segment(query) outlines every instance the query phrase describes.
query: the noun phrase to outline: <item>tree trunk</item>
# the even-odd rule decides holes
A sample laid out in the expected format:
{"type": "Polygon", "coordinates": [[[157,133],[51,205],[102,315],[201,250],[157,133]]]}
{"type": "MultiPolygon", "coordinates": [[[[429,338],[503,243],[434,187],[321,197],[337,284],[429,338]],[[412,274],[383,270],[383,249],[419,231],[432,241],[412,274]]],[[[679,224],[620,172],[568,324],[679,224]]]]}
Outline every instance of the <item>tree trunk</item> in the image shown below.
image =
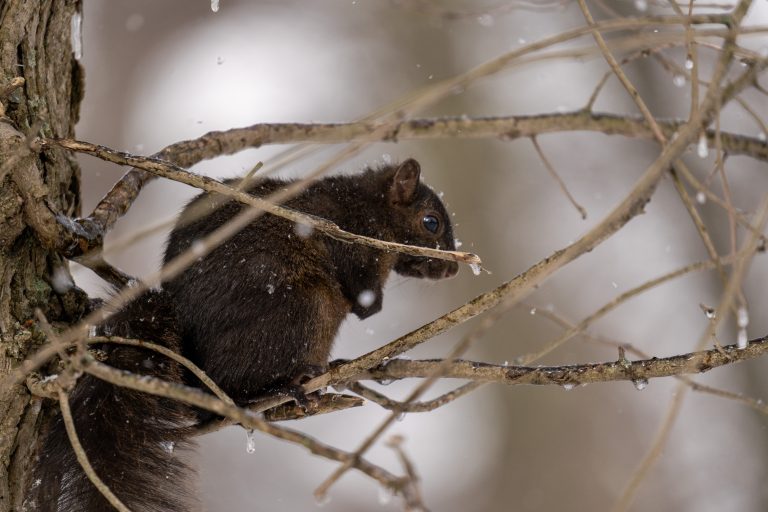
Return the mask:
{"type": "MultiPolygon", "coordinates": [[[[21,87],[0,97],[5,114],[0,119],[0,377],[4,377],[44,341],[35,326],[35,310],[39,309],[53,325],[66,326],[81,313],[83,301],[78,289],[56,286],[50,276],[56,271],[63,274],[64,283],[68,274],[67,263],[53,250],[50,235],[44,228],[54,225],[55,214],[78,216],[80,178],[77,163],[69,154],[55,150],[40,154],[30,151],[30,139],[35,136],[73,137],[82,92],[82,72],[73,55],[72,38],[73,16],[81,11],[81,0],[0,0],[0,90],[7,92],[12,79],[20,76],[26,80],[21,87]],[[47,219],[40,216],[41,204],[46,206],[47,219]]],[[[0,390],[0,512],[24,510],[24,494],[30,486],[29,477],[37,449],[41,426],[51,404],[30,395],[23,384],[0,390]]]]}

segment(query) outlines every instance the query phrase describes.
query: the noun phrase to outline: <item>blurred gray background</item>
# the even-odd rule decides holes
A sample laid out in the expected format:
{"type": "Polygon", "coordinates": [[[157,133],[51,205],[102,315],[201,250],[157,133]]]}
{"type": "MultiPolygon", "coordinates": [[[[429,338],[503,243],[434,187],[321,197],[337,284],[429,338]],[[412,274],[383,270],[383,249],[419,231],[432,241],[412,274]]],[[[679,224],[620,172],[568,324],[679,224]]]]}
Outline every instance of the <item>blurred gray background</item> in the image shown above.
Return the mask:
{"type": "MultiPolygon", "coordinates": [[[[480,12],[451,21],[412,7],[418,3],[362,0],[286,1],[222,0],[216,15],[206,0],[85,1],[83,62],[86,72],[86,94],[77,137],[138,154],[150,154],[170,143],[205,133],[262,122],[337,122],[357,119],[413,90],[464,71],[512,49],[584,23],[574,3],[544,12],[518,10],[481,12],[490,2],[435,2],[428,4],[480,12]]],[[[488,387],[428,414],[409,414],[390,431],[402,435],[423,481],[426,504],[435,511],[609,510],[650,445],[670,402],[676,381],[655,379],[640,393],[629,383],[597,384],[569,391],[553,387],[488,387]]],[[[422,163],[425,181],[444,194],[465,250],[479,253],[492,275],[473,276],[465,267],[455,279],[435,284],[392,276],[381,313],[363,322],[349,318],[338,338],[333,357],[355,357],[433,319],[509,279],[586,232],[623,197],[659,151],[654,143],[596,134],[572,133],[540,136],[540,144],[588,215],[583,221],[547,173],[528,140],[441,140],[375,144],[339,170],[352,173],[367,165],[414,156],[422,163]]],[[[548,309],[576,322],[620,293],[671,270],[707,257],[703,246],[669,180],[664,180],[646,211],[607,242],[558,273],[499,323],[468,357],[498,363],[538,349],[562,331],[530,308],[548,309]]],[[[640,488],[633,510],[757,511],[768,509],[768,418],[733,401],[690,392],[661,459],[640,488]]],[[[258,434],[256,454],[246,454],[246,432],[235,427],[201,438],[197,457],[204,511],[315,510],[312,490],[337,466],[294,446],[258,434]]],[[[607,66],[601,57],[541,62],[504,71],[440,102],[419,115],[503,115],[554,112],[582,108],[607,66]]],[[[714,272],[684,276],[627,303],[590,329],[659,357],[691,351],[707,325],[699,303],[716,307],[722,287],[714,272]]],[[[149,225],[174,217],[195,190],[160,180],[150,185],[108,239],[109,244],[149,225]]],[[[374,404],[362,408],[290,424],[330,444],[353,450],[386,415],[374,404]]],[[[629,75],[659,118],[686,116],[690,88],[676,87],[670,74],[649,60],[628,67],[629,75]]],[[[325,510],[399,510],[402,503],[381,494],[374,482],[351,471],[333,489],[325,510]]],[[[768,165],[739,157],[726,162],[735,205],[752,211],[768,188],[768,165]]],[[[765,358],[700,376],[701,382],[768,399],[768,362],[765,358]]],[[[768,266],[764,256],[756,258],[743,286],[750,306],[750,338],[767,333],[768,266]]],[[[158,269],[165,231],[112,254],[107,259],[135,276],[158,269]]],[[[200,164],[193,171],[219,178],[238,176],[286,147],[271,146],[200,164]]],[[[82,157],[84,213],[88,213],[124,170],[82,157]]],[[[560,364],[617,359],[616,350],[572,340],[540,363],[560,364]]],[[[634,105],[613,78],[594,109],[634,114],[634,105]]],[[[426,343],[410,357],[441,357],[472,326],[472,322],[426,343]]],[[[727,217],[710,203],[699,206],[722,253],[728,250],[727,217]]],[[[756,137],[761,129],[741,110],[725,110],[722,127],[756,137]]],[[[82,267],[73,268],[77,281],[94,295],[106,295],[108,287],[82,267]]],[[[368,453],[371,460],[400,474],[395,455],[380,443],[368,453]]],[[[292,166],[284,174],[301,176],[338,148],[329,148],[292,166]]],[[[713,167],[713,152],[703,160],[692,147],[687,162],[702,180],[713,167]]],[[[643,2],[607,2],[624,15],[642,15],[643,2]]],[[[416,383],[412,380],[380,388],[395,397],[403,397],[416,383]]],[[[756,2],[751,19],[755,24],[768,22],[768,3],[756,2]]],[[[719,334],[723,344],[735,342],[736,326],[729,320],[719,334]]],[[[765,95],[744,96],[767,119],[765,95]]],[[[768,48],[765,37],[743,42],[755,49],[768,48]]],[[[447,382],[435,387],[431,397],[459,383],[447,382]]],[[[682,66],[684,53],[671,51],[666,55],[682,66]]],[[[590,38],[570,46],[591,45],[590,38]]],[[[722,194],[716,179],[712,191],[722,194]]]]}

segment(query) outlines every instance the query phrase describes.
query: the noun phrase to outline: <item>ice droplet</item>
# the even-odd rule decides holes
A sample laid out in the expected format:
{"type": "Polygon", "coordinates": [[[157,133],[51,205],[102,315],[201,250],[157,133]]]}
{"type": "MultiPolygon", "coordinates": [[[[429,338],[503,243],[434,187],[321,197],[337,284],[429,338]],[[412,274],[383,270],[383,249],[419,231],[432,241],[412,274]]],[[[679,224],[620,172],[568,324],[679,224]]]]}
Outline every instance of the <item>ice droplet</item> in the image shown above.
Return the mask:
{"type": "Polygon", "coordinates": [[[90,325],[88,328],[88,336],[92,338],[93,337],[97,336],[97,327],[94,325],[90,325]]]}
{"type": "Polygon", "coordinates": [[[71,42],[74,58],[79,61],[82,57],[82,13],[78,11],[74,13],[71,19],[71,42]]]}
{"type": "Polygon", "coordinates": [[[686,79],[684,75],[677,74],[673,76],[673,83],[676,87],[680,88],[684,87],[686,83],[686,79]]]}
{"type": "Polygon", "coordinates": [[[707,198],[705,193],[702,191],[698,191],[695,197],[696,198],[696,202],[701,205],[705,204],[707,202],[707,198]]]}
{"type": "Polygon", "coordinates": [[[385,153],[383,154],[382,155],[382,161],[386,164],[391,164],[392,160],[391,154],[385,153]]]}
{"type": "Polygon", "coordinates": [[[709,152],[708,144],[706,135],[703,131],[699,139],[697,147],[697,153],[700,158],[705,158],[708,156],[709,152]]]}
{"type": "Polygon", "coordinates": [[[693,59],[687,58],[684,64],[685,69],[688,70],[692,70],[694,65],[693,59]]]}
{"type": "Polygon", "coordinates": [[[534,307],[530,309],[530,313],[531,315],[535,315],[537,311],[536,307],[534,307]]]}
{"type": "Polygon", "coordinates": [[[273,294],[275,290],[275,286],[272,284],[267,284],[266,287],[268,294],[273,294]]]}
{"type": "Polygon", "coordinates": [[[325,493],[321,495],[315,495],[315,501],[317,506],[319,507],[323,507],[329,503],[330,503],[331,499],[330,495],[326,493],[325,493]]]}
{"type": "Polygon", "coordinates": [[[54,269],[51,281],[52,288],[59,294],[63,294],[70,290],[75,285],[67,269],[63,266],[58,266],[54,269]]]}
{"type": "Polygon", "coordinates": [[[376,294],[371,290],[364,290],[358,295],[357,300],[358,304],[363,307],[366,308],[370,306],[375,302],[376,298],[376,294]]]}
{"type": "Polygon", "coordinates": [[[211,0],[211,11],[215,13],[219,11],[219,0],[211,0]]]}
{"type": "Polygon", "coordinates": [[[525,38],[520,37],[517,41],[520,45],[524,45],[527,42],[525,38]]]}
{"type": "Polygon", "coordinates": [[[749,314],[747,308],[742,306],[738,308],[737,313],[737,323],[738,327],[744,329],[749,325],[749,314]]]}
{"type": "Polygon", "coordinates": [[[255,430],[246,430],[246,452],[250,454],[254,453],[256,451],[255,434],[255,430]]]}
{"type": "Polygon", "coordinates": [[[741,349],[745,349],[748,345],[748,337],[747,332],[745,328],[739,328],[737,335],[737,348],[741,349]]]}
{"type": "Polygon", "coordinates": [[[469,266],[473,273],[473,275],[477,276],[480,275],[481,271],[481,267],[479,264],[475,263],[471,263],[469,266]]]}
{"type": "Polygon", "coordinates": [[[562,385],[563,389],[564,389],[567,391],[569,391],[575,388],[577,383],[569,382],[562,385]]]}
{"type": "Polygon", "coordinates": [[[456,248],[457,249],[462,248],[460,247],[464,244],[457,238],[454,239],[454,244],[456,248]]]}
{"type": "Polygon", "coordinates": [[[642,12],[646,11],[648,6],[647,1],[648,0],[635,0],[635,7],[638,11],[642,12]]]}
{"type": "Polygon", "coordinates": [[[493,25],[494,23],[494,19],[492,15],[486,13],[482,15],[478,16],[477,20],[480,25],[485,27],[489,27],[493,25]]]}
{"type": "Polygon", "coordinates": [[[160,444],[162,448],[166,453],[171,454],[174,452],[175,444],[174,442],[170,441],[161,441],[160,444]]]}
{"type": "Polygon", "coordinates": [[[389,504],[392,498],[393,494],[391,490],[383,486],[380,486],[378,492],[378,501],[380,505],[385,505],[389,504]]]}
{"type": "Polygon", "coordinates": [[[611,286],[615,289],[619,288],[617,283],[612,281],[611,284],[611,286]]]}
{"type": "Polygon", "coordinates": [[[640,378],[638,379],[633,379],[632,381],[634,386],[636,390],[640,391],[644,390],[647,386],[648,384],[648,380],[644,378],[640,378]]]}
{"type": "Polygon", "coordinates": [[[404,412],[400,412],[396,417],[396,421],[400,421],[399,422],[403,421],[406,415],[406,413],[404,412]]]}
{"type": "Polygon", "coordinates": [[[294,225],[294,230],[297,235],[298,236],[303,239],[306,239],[310,237],[314,230],[314,227],[308,224],[305,224],[297,221],[294,225]]]}
{"type": "Polygon", "coordinates": [[[768,140],[768,135],[764,132],[762,131],[758,133],[757,137],[760,141],[765,142],[768,140]]]}

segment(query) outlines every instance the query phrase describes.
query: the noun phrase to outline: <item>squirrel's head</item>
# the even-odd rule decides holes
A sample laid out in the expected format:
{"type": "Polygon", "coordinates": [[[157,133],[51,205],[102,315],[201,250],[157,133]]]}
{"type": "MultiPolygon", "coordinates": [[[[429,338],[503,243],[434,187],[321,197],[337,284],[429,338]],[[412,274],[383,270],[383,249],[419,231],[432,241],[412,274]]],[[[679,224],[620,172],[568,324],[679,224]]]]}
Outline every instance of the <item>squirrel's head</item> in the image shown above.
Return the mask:
{"type": "MultiPolygon", "coordinates": [[[[406,244],[445,250],[455,250],[455,242],[450,217],[438,195],[429,187],[420,181],[420,165],[415,159],[408,159],[398,165],[385,169],[382,174],[385,189],[384,198],[389,204],[393,216],[390,225],[394,235],[394,241],[406,244]]],[[[399,274],[412,277],[439,279],[453,277],[459,271],[457,262],[425,257],[408,255],[400,253],[393,269],[399,274]]]]}

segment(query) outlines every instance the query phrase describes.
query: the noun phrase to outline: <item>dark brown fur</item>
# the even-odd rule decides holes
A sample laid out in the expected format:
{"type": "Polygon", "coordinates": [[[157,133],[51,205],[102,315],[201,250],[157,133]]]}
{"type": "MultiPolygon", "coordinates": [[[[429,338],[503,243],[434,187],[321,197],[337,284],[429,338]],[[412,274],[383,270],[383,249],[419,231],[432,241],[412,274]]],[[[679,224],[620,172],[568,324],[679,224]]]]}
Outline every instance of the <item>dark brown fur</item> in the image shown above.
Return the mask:
{"type": "MultiPolygon", "coordinates": [[[[80,440],[96,473],[133,512],[147,511],[186,511],[192,500],[186,490],[188,469],[178,455],[189,445],[189,428],[195,419],[193,412],[181,403],[115,386],[85,374],[79,380],[70,397],[71,411],[80,440]]],[[[46,512],[67,511],[105,512],[114,510],[87,478],[76,459],[69,442],[61,417],[57,416],[53,421],[43,447],[36,471],[33,496],[27,503],[27,509],[46,512]]],[[[177,351],[182,350],[174,313],[167,292],[149,292],[118,312],[102,330],[103,334],[141,339],[158,343],[177,351]]],[[[170,381],[181,382],[184,374],[178,364],[155,352],[143,349],[104,343],[97,348],[106,356],[106,364],[136,373],[153,375],[170,381]]]]}
{"type": "MultiPolygon", "coordinates": [[[[165,285],[164,291],[149,293],[124,310],[108,325],[113,333],[158,342],[182,352],[219,384],[240,405],[295,383],[310,370],[325,367],[338,328],[350,311],[363,319],[381,310],[383,285],[392,270],[408,276],[438,279],[456,274],[456,263],[384,252],[357,244],[343,243],[317,232],[302,236],[291,221],[265,214],[165,285]],[[371,301],[360,300],[361,294],[372,297],[371,301]]],[[[73,413],[84,445],[98,474],[133,511],[186,511],[185,497],[176,490],[183,487],[185,467],[174,454],[162,449],[169,442],[184,443],[193,412],[180,404],[120,389],[84,376],[72,396],[73,413]]],[[[437,195],[419,180],[420,168],[414,159],[400,165],[319,180],[285,206],[334,221],[344,230],[385,240],[453,250],[454,240],[449,217],[437,195]]],[[[80,471],[59,420],[52,428],[41,463],[42,485],[54,490],[42,493],[42,510],[55,512],[60,483],[59,510],[108,511],[108,506],[80,471]]],[[[189,204],[169,238],[165,259],[166,263],[242,211],[244,205],[203,194],[189,204]],[[205,216],[190,220],[190,212],[203,208],[205,216]]],[[[108,346],[108,364],[140,373],[147,373],[175,381],[187,381],[175,365],[142,349],[108,346]]],[[[266,196],[287,186],[285,181],[266,178],[248,190],[256,196],[266,196]]]]}

